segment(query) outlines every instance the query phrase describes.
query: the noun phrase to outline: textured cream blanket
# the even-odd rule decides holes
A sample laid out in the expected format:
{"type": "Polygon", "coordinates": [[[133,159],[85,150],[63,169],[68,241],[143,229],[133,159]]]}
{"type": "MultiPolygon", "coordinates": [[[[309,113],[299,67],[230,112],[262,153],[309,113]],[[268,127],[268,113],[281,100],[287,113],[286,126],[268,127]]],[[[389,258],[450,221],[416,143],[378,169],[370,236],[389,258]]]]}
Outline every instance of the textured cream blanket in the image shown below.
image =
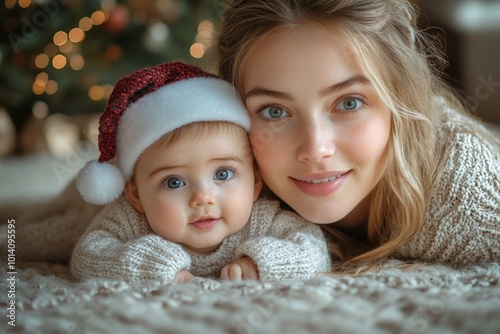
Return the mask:
{"type": "Polygon", "coordinates": [[[0,306],[4,314],[0,329],[2,333],[240,333],[477,333],[500,333],[500,264],[478,265],[458,270],[437,266],[429,266],[406,272],[389,267],[378,272],[356,276],[320,277],[304,282],[292,281],[266,284],[254,281],[226,282],[197,278],[183,285],[170,284],[159,286],[133,286],[120,282],[99,280],[80,283],[72,282],[67,266],[44,263],[18,263],[15,285],[15,327],[8,325],[10,301],[8,291],[13,288],[4,265],[2,275],[0,306]]]}

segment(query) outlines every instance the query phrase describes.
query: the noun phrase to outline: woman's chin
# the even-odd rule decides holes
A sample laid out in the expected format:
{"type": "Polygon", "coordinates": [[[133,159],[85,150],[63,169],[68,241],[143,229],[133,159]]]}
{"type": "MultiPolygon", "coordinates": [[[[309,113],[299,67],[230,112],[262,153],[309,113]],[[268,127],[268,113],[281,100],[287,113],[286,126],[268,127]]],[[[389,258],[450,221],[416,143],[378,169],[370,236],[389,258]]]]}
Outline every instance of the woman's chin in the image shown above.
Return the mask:
{"type": "Polygon", "coordinates": [[[326,224],[330,224],[338,221],[344,218],[346,214],[343,214],[337,210],[332,210],[331,206],[327,208],[322,208],[317,206],[313,206],[315,207],[299,208],[295,210],[298,214],[307,220],[313,223],[322,225],[326,224]]]}

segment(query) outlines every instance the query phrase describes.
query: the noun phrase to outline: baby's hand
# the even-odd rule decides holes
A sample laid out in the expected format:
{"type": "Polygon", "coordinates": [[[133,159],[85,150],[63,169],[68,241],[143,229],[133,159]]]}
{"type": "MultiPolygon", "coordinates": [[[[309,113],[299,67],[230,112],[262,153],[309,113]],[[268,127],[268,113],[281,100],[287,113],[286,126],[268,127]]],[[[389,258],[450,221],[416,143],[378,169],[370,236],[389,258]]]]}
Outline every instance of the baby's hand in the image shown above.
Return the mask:
{"type": "Polygon", "coordinates": [[[173,281],[175,283],[185,283],[195,276],[188,271],[183,269],[176,273],[176,274],[173,281]]]}
{"type": "Polygon", "coordinates": [[[245,279],[258,280],[259,276],[257,266],[249,257],[242,257],[232,262],[224,267],[221,272],[221,279],[226,280],[240,280],[245,279]]]}

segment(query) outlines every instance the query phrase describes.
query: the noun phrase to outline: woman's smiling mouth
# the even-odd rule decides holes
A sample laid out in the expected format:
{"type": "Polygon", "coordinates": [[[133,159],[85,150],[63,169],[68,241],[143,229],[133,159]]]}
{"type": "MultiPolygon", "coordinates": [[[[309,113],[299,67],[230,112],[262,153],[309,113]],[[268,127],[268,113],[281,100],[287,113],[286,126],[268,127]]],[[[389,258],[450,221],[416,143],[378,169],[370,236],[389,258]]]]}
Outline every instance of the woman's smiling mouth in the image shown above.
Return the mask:
{"type": "Polygon", "coordinates": [[[335,192],[340,189],[349,175],[351,171],[343,171],[341,172],[330,173],[329,172],[330,176],[325,175],[326,173],[319,174],[315,175],[309,175],[305,177],[297,178],[290,177],[298,189],[302,192],[308,195],[316,197],[326,196],[331,194],[335,192]]]}

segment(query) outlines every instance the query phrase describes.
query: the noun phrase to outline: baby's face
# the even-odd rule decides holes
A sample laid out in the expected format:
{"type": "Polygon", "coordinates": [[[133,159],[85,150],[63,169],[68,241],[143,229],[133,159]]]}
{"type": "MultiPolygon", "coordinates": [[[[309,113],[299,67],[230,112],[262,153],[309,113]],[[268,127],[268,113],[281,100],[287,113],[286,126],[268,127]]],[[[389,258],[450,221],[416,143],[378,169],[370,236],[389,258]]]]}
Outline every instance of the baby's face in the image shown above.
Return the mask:
{"type": "Polygon", "coordinates": [[[138,211],[144,212],[153,231],[168,240],[181,244],[197,253],[206,253],[214,251],[225,238],[241,230],[249,219],[253,203],[260,190],[260,182],[255,182],[253,162],[247,135],[240,127],[233,127],[226,130],[211,131],[192,135],[188,133],[174,143],[164,143],[158,142],[147,149],[138,159],[135,170],[134,180],[127,185],[128,193],[136,191],[138,202],[130,201],[138,211]]]}

